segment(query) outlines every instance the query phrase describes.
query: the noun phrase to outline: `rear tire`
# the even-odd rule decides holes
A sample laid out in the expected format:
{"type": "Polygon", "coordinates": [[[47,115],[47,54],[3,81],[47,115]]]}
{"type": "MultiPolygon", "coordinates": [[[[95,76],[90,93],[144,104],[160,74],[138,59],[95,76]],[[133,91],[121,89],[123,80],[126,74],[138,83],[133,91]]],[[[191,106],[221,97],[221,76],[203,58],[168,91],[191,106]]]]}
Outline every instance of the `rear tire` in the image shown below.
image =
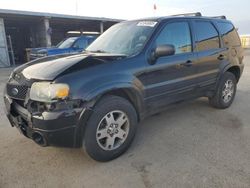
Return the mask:
{"type": "Polygon", "coordinates": [[[232,103],[235,97],[237,86],[237,81],[235,75],[230,72],[225,72],[222,77],[220,81],[214,96],[210,98],[209,97],[209,101],[210,105],[216,108],[220,109],[224,109],[229,107],[232,103]]]}
{"type": "Polygon", "coordinates": [[[132,142],[136,132],[137,124],[137,114],[134,108],[130,102],[123,98],[116,96],[105,96],[100,100],[94,108],[89,120],[88,120],[84,138],[85,149],[89,156],[95,160],[104,162],[105,161],[113,160],[121,155],[128,149],[132,142]]]}

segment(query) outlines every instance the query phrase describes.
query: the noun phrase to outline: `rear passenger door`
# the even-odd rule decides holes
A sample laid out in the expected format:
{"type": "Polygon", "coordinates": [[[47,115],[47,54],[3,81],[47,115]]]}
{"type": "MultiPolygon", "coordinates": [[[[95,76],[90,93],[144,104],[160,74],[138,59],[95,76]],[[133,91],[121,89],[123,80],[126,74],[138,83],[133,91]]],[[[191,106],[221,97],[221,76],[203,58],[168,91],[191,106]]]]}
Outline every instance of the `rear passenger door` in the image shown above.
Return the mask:
{"type": "Polygon", "coordinates": [[[224,46],[228,52],[227,53],[228,57],[227,58],[228,62],[226,63],[239,64],[237,63],[241,64],[243,59],[243,48],[242,50],[240,39],[238,34],[233,24],[228,21],[221,20],[216,23],[221,34],[222,41],[224,46]]]}
{"type": "Polygon", "coordinates": [[[195,34],[195,51],[197,55],[198,60],[197,61],[198,87],[199,91],[204,92],[208,91],[209,89],[213,89],[215,86],[216,81],[219,75],[220,66],[223,62],[226,56],[226,49],[221,48],[221,44],[219,34],[215,26],[211,21],[203,20],[196,20],[192,22],[193,29],[195,34]]]}

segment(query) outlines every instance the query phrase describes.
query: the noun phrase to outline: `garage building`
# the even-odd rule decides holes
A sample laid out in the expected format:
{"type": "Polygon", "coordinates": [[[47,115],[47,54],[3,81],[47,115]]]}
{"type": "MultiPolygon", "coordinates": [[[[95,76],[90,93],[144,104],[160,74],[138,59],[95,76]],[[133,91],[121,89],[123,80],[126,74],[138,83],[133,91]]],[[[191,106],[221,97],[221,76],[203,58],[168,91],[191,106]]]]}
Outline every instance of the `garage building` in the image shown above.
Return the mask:
{"type": "Polygon", "coordinates": [[[44,47],[48,47],[53,46],[57,44],[62,40],[67,37],[68,31],[95,32],[99,32],[101,33],[107,29],[114,24],[119,22],[122,20],[105,18],[66,15],[47,13],[34,12],[0,9],[0,67],[6,67],[11,66],[15,63],[16,64],[26,63],[26,48],[44,47]]]}

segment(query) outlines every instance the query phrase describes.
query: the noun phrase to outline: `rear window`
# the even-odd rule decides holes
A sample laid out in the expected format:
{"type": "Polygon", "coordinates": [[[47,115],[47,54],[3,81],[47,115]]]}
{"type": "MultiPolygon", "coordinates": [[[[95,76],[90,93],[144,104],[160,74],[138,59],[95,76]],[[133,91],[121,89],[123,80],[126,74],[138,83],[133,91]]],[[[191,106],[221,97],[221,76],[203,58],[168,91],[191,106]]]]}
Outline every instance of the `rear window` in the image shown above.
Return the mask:
{"type": "Polygon", "coordinates": [[[196,44],[198,51],[202,51],[219,48],[220,46],[219,35],[217,31],[214,26],[210,22],[206,21],[197,21],[195,22],[196,38],[197,36],[196,44]]]}
{"type": "Polygon", "coordinates": [[[224,43],[225,47],[236,46],[242,45],[241,44],[241,43],[237,32],[233,25],[230,23],[222,22],[218,22],[217,24],[220,31],[222,35],[222,39],[224,43]]]}

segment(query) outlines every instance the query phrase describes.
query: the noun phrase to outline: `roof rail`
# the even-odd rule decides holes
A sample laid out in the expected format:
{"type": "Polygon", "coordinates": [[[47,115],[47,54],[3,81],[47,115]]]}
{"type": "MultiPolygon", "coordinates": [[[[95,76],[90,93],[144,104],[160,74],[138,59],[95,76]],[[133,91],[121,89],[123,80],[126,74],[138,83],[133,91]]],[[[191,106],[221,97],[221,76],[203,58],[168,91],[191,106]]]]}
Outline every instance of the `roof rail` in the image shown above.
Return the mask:
{"type": "MultiPolygon", "coordinates": [[[[193,16],[202,17],[202,14],[200,12],[196,12],[194,13],[186,13],[182,14],[170,15],[173,16],[178,16],[176,17],[181,16],[185,16],[183,17],[188,16],[193,16]]],[[[225,15],[220,15],[222,16],[218,16],[208,17],[210,18],[223,19],[227,19],[225,15]]]]}
{"type": "Polygon", "coordinates": [[[215,16],[210,18],[213,18],[222,19],[226,19],[226,16],[222,15],[223,16],[215,16]]]}
{"type": "Polygon", "coordinates": [[[186,13],[182,14],[170,15],[173,16],[201,16],[203,15],[199,12],[194,12],[196,13],[186,13]]]}

